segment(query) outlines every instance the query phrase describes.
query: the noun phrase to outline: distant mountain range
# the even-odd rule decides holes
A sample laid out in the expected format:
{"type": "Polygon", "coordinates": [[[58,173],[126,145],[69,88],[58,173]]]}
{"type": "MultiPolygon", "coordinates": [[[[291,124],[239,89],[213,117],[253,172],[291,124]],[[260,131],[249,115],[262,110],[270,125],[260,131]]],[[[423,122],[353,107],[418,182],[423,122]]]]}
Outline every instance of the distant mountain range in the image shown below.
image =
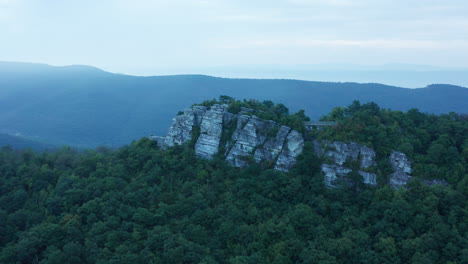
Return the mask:
{"type": "Polygon", "coordinates": [[[9,146],[15,149],[22,149],[29,148],[40,151],[57,149],[58,146],[53,145],[35,141],[35,140],[25,138],[21,136],[15,135],[11,135],[0,133],[0,147],[7,146],[9,146]]]}
{"type": "Polygon", "coordinates": [[[418,89],[409,89],[379,84],[337,83],[274,79],[235,79],[219,78],[201,75],[183,75],[142,77],[114,74],[90,66],[75,66],[57,67],[39,64],[0,62],[0,133],[14,135],[18,133],[45,143],[58,145],[65,144],[81,147],[94,147],[100,145],[116,147],[151,134],[165,134],[173,116],[179,111],[195,103],[225,95],[241,99],[271,100],[278,103],[283,103],[293,111],[304,109],[311,118],[316,119],[330,111],[333,107],[349,105],[354,99],[363,102],[374,101],[384,108],[404,111],[413,108],[436,114],[452,112],[468,113],[468,88],[442,84],[431,85],[418,89]]]}
{"type": "Polygon", "coordinates": [[[396,64],[374,65],[330,64],[313,64],[311,65],[250,65],[228,66],[183,69],[177,68],[156,69],[152,70],[135,70],[135,72],[158,72],[159,75],[164,74],[171,74],[185,72],[198,73],[213,76],[220,76],[228,78],[251,78],[274,79],[282,78],[314,81],[335,82],[381,83],[384,84],[412,88],[419,88],[431,83],[446,83],[468,87],[468,68],[458,68],[436,67],[424,65],[396,64]]]}

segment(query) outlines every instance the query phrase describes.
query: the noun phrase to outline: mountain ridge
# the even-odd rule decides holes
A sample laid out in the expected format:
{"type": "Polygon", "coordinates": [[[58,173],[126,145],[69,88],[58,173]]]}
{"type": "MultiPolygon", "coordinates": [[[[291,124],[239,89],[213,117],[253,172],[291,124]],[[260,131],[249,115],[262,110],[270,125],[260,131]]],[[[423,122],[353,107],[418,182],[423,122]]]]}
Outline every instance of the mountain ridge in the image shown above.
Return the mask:
{"type": "Polygon", "coordinates": [[[444,85],[429,85],[428,88],[412,89],[373,83],[337,83],[283,79],[233,79],[203,75],[175,75],[142,77],[111,73],[87,66],[62,67],[43,65],[25,65],[42,69],[33,74],[21,67],[22,63],[14,63],[15,67],[8,68],[9,63],[0,62],[0,126],[12,133],[19,133],[48,142],[55,141],[58,145],[67,144],[82,147],[94,147],[100,145],[119,146],[153,133],[164,134],[169,126],[172,118],[178,111],[197,102],[208,100],[224,95],[240,98],[274,101],[285,105],[293,111],[304,109],[313,120],[318,119],[335,107],[348,105],[354,100],[365,102],[374,101],[384,108],[405,111],[415,107],[424,112],[439,114],[451,112],[468,113],[468,89],[460,86],[444,85]]]}
{"type": "Polygon", "coordinates": [[[436,83],[428,84],[424,87],[412,88],[376,82],[365,82],[343,81],[317,81],[292,78],[260,78],[238,77],[224,77],[215,75],[190,73],[182,74],[173,74],[151,75],[136,75],[114,72],[107,71],[98,67],[88,65],[80,64],[63,65],[57,66],[44,63],[19,62],[11,61],[0,61],[0,71],[4,71],[4,67],[21,66],[36,67],[35,71],[40,68],[45,69],[45,68],[59,70],[85,70],[98,72],[109,75],[126,77],[137,78],[160,78],[183,77],[192,77],[211,78],[227,80],[252,80],[275,81],[293,81],[320,84],[326,83],[329,84],[350,84],[373,85],[385,86],[394,88],[411,89],[431,88],[431,86],[438,86],[442,85],[451,87],[468,88],[464,86],[445,83],[436,83]]]}

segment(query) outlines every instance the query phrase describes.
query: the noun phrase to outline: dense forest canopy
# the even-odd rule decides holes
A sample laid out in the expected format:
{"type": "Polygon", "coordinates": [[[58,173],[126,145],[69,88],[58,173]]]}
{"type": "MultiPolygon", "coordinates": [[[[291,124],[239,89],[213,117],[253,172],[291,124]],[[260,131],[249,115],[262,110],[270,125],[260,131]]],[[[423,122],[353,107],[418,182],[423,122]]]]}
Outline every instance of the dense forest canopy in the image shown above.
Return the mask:
{"type": "Polygon", "coordinates": [[[421,113],[416,108],[405,112],[382,109],[375,103],[361,104],[355,100],[350,106],[335,108],[332,112],[322,118],[322,120],[332,120],[337,121],[337,125],[323,130],[314,135],[319,139],[338,140],[347,142],[354,141],[368,146],[376,150],[382,162],[381,168],[385,168],[385,159],[393,149],[407,154],[413,164],[413,175],[423,179],[443,179],[467,193],[468,187],[467,177],[468,145],[468,115],[452,113],[439,115],[421,113]]]}
{"type": "Polygon", "coordinates": [[[415,176],[422,178],[436,177],[445,179],[451,184],[428,187],[416,179],[410,182],[406,188],[394,189],[387,186],[350,188],[325,188],[320,170],[321,160],[314,155],[309,140],[294,169],[287,173],[262,168],[253,162],[248,168],[234,168],[216,156],[213,160],[198,159],[189,144],[161,150],[154,141],[143,138],[117,150],[102,148],[81,152],[65,147],[55,152],[16,151],[6,146],[0,150],[0,263],[293,263],[468,263],[468,257],[468,206],[466,201],[468,177],[466,171],[468,148],[465,116],[453,114],[435,116],[412,110],[405,113],[381,109],[376,105],[354,103],[348,107],[335,109],[323,120],[337,120],[337,127],[311,132],[307,137],[332,140],[355,141],[374,147],[381,157],[391,149],[407,150],[415,165],[415,176]]]}

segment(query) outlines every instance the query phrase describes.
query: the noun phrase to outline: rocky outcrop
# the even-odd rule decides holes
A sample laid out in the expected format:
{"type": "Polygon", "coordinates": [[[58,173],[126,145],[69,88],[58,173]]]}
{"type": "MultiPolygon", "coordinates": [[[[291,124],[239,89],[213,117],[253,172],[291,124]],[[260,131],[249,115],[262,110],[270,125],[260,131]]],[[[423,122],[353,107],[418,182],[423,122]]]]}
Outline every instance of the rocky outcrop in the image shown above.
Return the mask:
{"type": "Polygon", "coordinates": [[[389,157],[389,159],[393,172],[390,176],[389,183],[391,186],[397,188],[406,185],[408,181],[412,178],[409,174],[412,172],[411,165],[410,161],[407,158],[405,154],[397,151],[392,151],[389,157]]]}
{"type": "MultiPolygon", "coordinates": [[[[353,161],[359,163],[357,170],[355,163],[353,167],[356,171],[363,179],[363,183],[374,186],[377,185],[377,178],[376,174],[368,171],[368,169],[376,165],[375,158],[376,154],[374,150],[370,148],[353,142],[347,143],[337,141],[333,142],[327,141],[314,141],[314,149],[316,154],[320,157],[324,158],[325,162],[321,166],[325,184],[330,187],[337,187],[339,183],[350,183],[350,174],[353,170],[350,165],[353,161]]],[[[394,188],[398,188],[404,186],[413,178],[410,174],[412,170],[411,164],[405,154],[397,151],[392,151],[389,157],[389,160],[393,173],[389,175],[389,180],[388,184],[394,188]]],[[[449,185],[443,180],[422,180],[423,183],[429,186],[438,184],[443,185],[449,185]]]]}
{"type": "Polygon", "coordinates": [[[226,158],[227,161],[235,166],[244,167],[247,165],[246,157],[254,155],[255,150],[263,145],[267,139],[268,131],[279,125],[271,120],[264,120],[254,116],[250,117],[243,114],[238,120],[237,127],[232,137],[233,146],[228,151],[226,158]]]}
{"type": "Polygon", "coordinates": [[[291,130],[292,129],[286,126],[281,126],[278,131],[275,137],[268,139],[265,143],[262,148],[257,149],[254,154],[254,158],[257,162],[261,162],[263,160],[275,160],[279,155],[282,151],[287,138],[291,130]]]}
{"type": "Polygon", "coordinates": [[[363,183],[370,185],[376,186],[377,184],[377,175],[374,173],[367,172],[359,170],[358,172],[360,176],[361,175],[363,179],[363,183]]]}
{"type": "Polygon", "coordinates": [[[326,186],[331,187],[336,187],[337,181],[339,179],[340,179],[344,178],[347,174],[351,172],[352,170],[343,166],[338,165],[334,164],[328,164],[324,163],[323,165],[322,163],[321,169],[324,174],[324,181],[326,186]]]}
{"type": "Polygon", "coordinates": [[[173,118],[173,122],[168,131],[168,135],[164,137],[155,136],[151,136],[150,139],[157,141],[159,146],[163,148],[170,147],[175,145],[179,145],[191,140],[193,127],[201,124],[202,117],[203,117],[206,111],[206,107],[202,106],[197,106],[185,110],[184,113],[173,118]]]}
{"type": "Polygon", "coordinates": [[[292,130],[288,135],[284,146],[276,162],[275,169],[284,171],[288,171],[290,167],[290,164],[294,164],[296,160],[297,156],[301,154],[304,146],[304,140],[302,136],[298,131],[292,130]]]}
{"type": "MultiPolygon", "coordinates": [[[[198,157],[209,159],[218,154],[223,155],[228,162],[237,167],[244,167],[253,161],[271,166],[278,170],[288,172],[296,162],[297,157],[302,153],[304,146],[304,139],[301,133],[286,126],[280,125],[272,120],[264,120],[252,114],[253,110],[243,107],[237,116],[227,111],[227,105],[220,105],[216,104],[209,108],[202,106],[194,106],[174,118],[167,135],[163,137],[153,136],[149,138],[156,141],[160,147],[165,148],[185,143],[189,141],[195,142],[195,152],[198,157]],[[192,138],[195,134],[199,138],[192,138]],[[218,153],[222,149],[224,153],[218,153]]],[[[353,183],[352,179],[361,176],[363,183],[373,186],[377,186],[377,176],[374,172],[376,154],[374,150],[354,142],[348,143],[337,141],[315,141],[313,143],[315,154],[325,160],[321,167],[325,184],[330,187],[336,187],[342,183],[353,183]]],[[[389,177],[389,185],[396,188],[406,185],[412,178],[411,174],[412,170],[410,162],[404,153],[392,151],[389,157],[389,161],[393,172],[389,177]]],[[[444,180],[421,180],[425,184],[430,186],[437,184],[448,185],[444,180]]]]}
{"type": "Polygon", "coordinates": [[[359,152],[360,158],[360,162],[361,168],[368,168],[372,166],[375,166],[376,164],[375,160],[376,154],[374,150],[368,147],[364,146],[360,146],[359,152]]]}
{"type": "Polygon", "coordinates": [[[238,116],[227,112],[227,105],[214,105],[209,109],[202,106],[196,106],[186,110],[180,115],[173,119],[173,123],[169,129],[168,135],[164,137],[150,137],[150,139],[156,140],[161,147],[166,148],[192,140],[192,136],[194,127],[199,127],[200,134],[195,143],[195,153],[202,158],[210,159],[217,154],[223,146],[226,151],[224,154],[227,161],[233,165],[239,167],[244,167],[248,165],[249,161],[253,159],[257,162],[266,162],[272,164],[277,170],[288,171],[296,162],[296,158],[302,151],[304,144],[304,139],[300,133],[286,126],[282,126],[273,121],[260,119],[254,115],[249,116],[253,110],[246,108],[242,108],[238,116]],[[232,123],[236,129],[221,147],[220,143],[224,133],[228,133],[232,123]]]}
{"type": "MultiPolygon", "coordinates": [[[[390,176],[389,185],[395,188],[398,188],[404,186],[413,178],[410,174],[412,171],[411,164],[405,154],[397,151],[392,151],[389,157],[389,159],[393,172],[390,176]]],[[[449,184],[444,180],[434,179],[432,180],[421,180],[422,183],[428,186],[438,185],[442,185],[446,186],[449,184]]]]}
{"type": "Polygon", "coordinates": [[[212,158],[216,154],[218,153],[220,141],[222,135],[223,129],[223,123],[231,121],[231,117],[224,117],[227,116],[227,105],[214,105],[211,109],[205,112],[201,121],[200,131],[200,135],[195,145],[195,153],[200,157],[208,159],[212,158]]]}
{"type": "Polygon", "coordinates": [[[314,150],[317,156],[322,157],[326,160],[326,163],[322,164],[321,168],[324,175],[324,181],[327,186],[332,187],[336,187],[339,181],[349,181],[348,174],[353,171],[350,167],[343,166],[347,163],[358,162],[357,166],[359,167],[357,173],[362,176],[364,183],[371,185],[377,185],[376,176],[377,174],[364,170],[376,165],[375,160],[376,152],[370,148],[358,144],[354,142],[348,144],[343,142],[337,141],[332,142],[328,141],[314,141],[314,150]]]}

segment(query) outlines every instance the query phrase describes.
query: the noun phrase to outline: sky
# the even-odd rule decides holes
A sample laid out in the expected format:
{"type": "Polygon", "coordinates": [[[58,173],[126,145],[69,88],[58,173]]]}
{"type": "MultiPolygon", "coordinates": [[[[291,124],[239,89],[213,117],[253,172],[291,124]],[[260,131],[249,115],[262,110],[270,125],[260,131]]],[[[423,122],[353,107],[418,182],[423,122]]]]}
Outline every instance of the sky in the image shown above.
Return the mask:
{"type": "Polygon", "coordinates": [[[257,0],[61,0],[0,0],[0,60],[45,63],[53,65],[70,65],[74,64],[91,65],[113,72],[137,75],[154,75],[165,72],[182,73],[191,73],[200,69],[224,66],[253,67],[260,65],[271,67],[282,65],[290,66],[311,65],[374,65],[399,64],[431,65],[437,67],[468,68],[468,1],[464,0],[257,0]]]}

